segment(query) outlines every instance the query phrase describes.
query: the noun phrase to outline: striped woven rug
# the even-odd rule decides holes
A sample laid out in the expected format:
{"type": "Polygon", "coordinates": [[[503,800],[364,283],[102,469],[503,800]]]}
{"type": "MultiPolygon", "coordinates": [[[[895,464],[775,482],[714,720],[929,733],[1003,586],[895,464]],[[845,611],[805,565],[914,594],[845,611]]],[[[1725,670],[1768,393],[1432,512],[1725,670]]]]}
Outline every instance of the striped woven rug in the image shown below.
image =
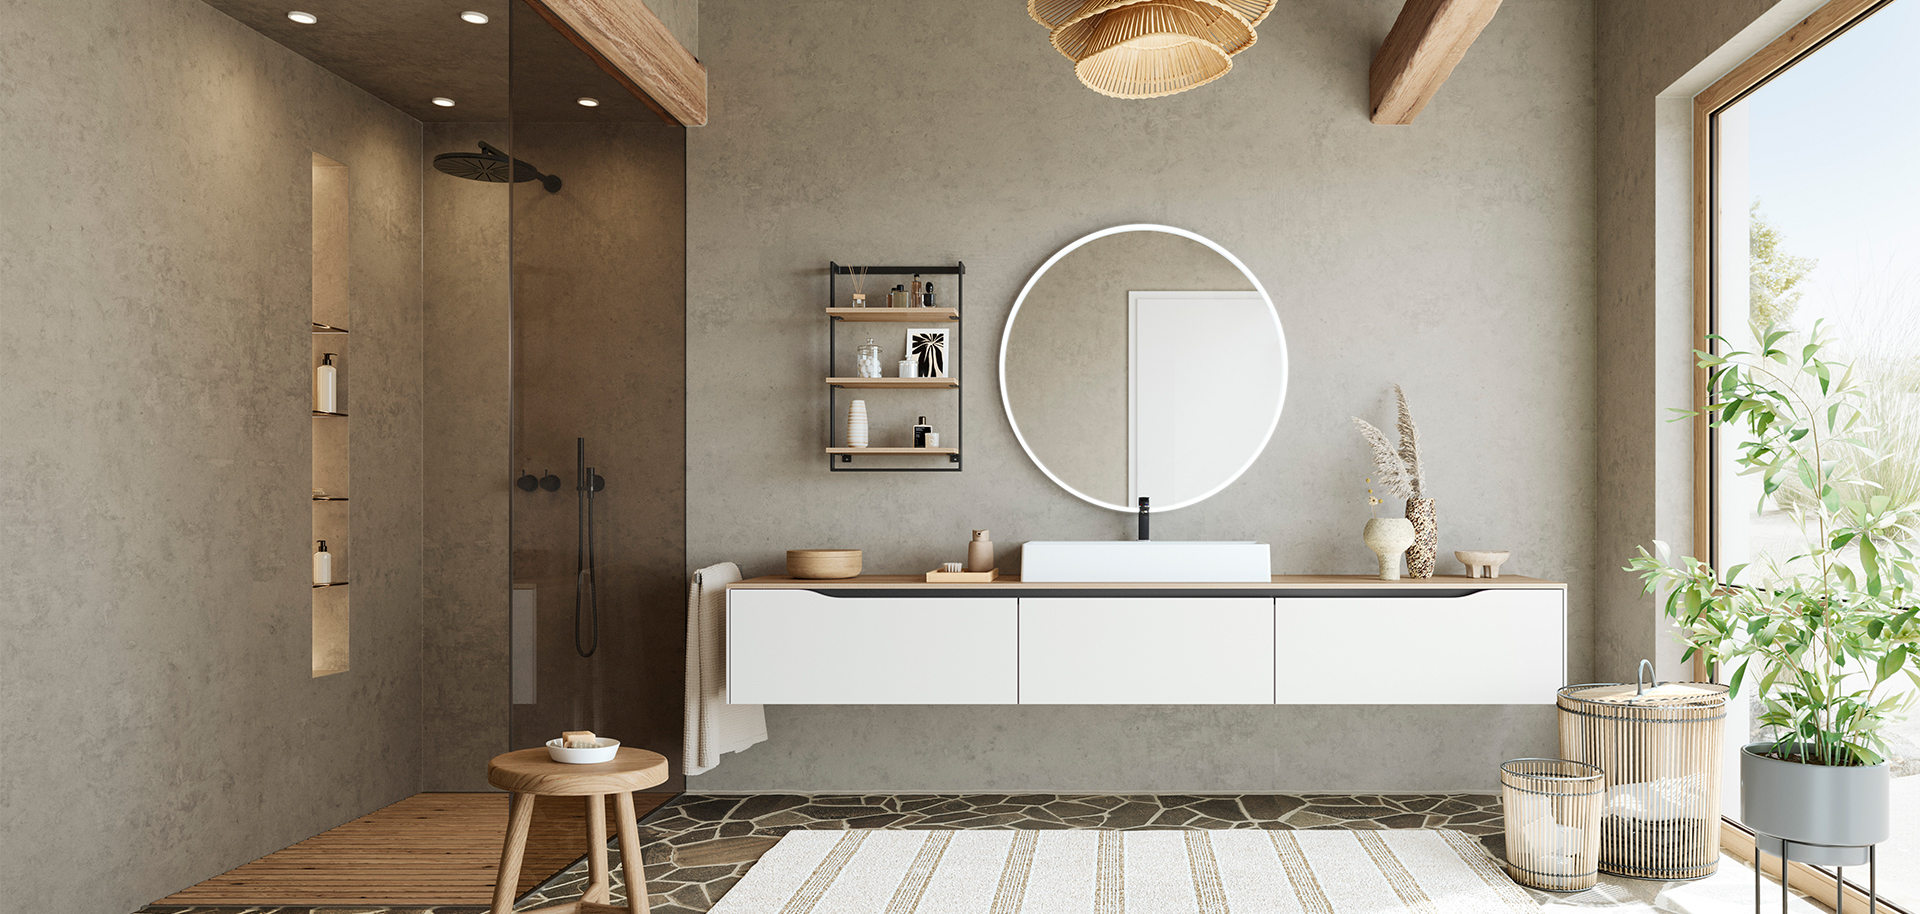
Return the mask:
{"type": "Polygon", "coordinates": [[[1527,893],[1509,880],[1468,835],[1447,830],[1247,830],[1123,831],[1067,830],[888,830],[798,831],[785,835],[712,910],[712,914],[1206,914],[1495,914],[1540,911],[1527,893]]]}

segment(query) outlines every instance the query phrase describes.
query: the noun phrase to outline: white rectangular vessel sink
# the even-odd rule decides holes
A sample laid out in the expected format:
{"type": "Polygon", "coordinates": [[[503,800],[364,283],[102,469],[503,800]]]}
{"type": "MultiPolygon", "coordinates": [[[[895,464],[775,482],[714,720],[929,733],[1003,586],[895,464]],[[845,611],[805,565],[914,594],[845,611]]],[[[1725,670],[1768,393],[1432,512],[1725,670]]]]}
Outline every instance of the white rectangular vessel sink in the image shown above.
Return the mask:
{"type": "Polygon", "coordinates": [[[1256,542],[1106,541],[1028,541],[1023,548],[1021,580],[1025,582],[1121,582],[1128,583],[1173,582],[1188,583],[1227,582],[1269,583],[1271,579],[1270,545],[1256,542]]]}

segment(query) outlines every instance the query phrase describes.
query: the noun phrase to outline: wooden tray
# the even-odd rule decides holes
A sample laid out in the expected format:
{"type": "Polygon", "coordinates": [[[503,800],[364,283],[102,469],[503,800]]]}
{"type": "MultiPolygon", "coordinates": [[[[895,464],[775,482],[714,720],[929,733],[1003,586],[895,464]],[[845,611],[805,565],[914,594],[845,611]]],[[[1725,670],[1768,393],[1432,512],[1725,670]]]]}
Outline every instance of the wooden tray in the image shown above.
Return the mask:
{"type": "Polygon", "coordinates": [[[925,577],[926,583],[989,583],[998,579],[1000,573],[997,567],[986,572],[948,572],[941,570],[933,570],[926,573],[925,577]]]}

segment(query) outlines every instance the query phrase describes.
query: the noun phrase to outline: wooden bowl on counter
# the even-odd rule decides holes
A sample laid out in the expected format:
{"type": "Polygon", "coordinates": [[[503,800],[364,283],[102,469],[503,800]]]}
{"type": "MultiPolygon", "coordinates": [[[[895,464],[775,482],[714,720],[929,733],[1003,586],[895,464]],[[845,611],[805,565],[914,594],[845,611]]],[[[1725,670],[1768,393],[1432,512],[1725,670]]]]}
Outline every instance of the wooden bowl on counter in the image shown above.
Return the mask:
{"type": "Polygon", "coordinates": [[[824,549],[787,550],[787,572],[791,577],[803,579],[831,579],[850,578],[859,575],[862,565],[862,550],[824,549]]]}

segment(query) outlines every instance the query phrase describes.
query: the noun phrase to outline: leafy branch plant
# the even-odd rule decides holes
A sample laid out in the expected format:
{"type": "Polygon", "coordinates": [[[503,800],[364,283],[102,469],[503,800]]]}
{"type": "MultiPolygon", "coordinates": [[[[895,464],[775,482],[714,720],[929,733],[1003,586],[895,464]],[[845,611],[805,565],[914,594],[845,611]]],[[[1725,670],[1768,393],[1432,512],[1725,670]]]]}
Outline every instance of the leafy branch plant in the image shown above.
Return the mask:
{"type": "Polygon", "coordinates": [[[1374,460],[1383,490],[1397,498],[1412,499],[1425,498],[1424,468],[1420,456],[1418,431],[1413,422],[1404,392],[1399,385],[1394,385],[1398,406],[1398,431],[1400,440],[1397,448],[1377,427],[1357,417],[1351,417],[1373,450],[1374,460]]]}
{"type": "Polygon", "coordinates": [[[1819,323],[1795,353],[1786,330],[1769,326],[1757,335],[1759,351],[1695,352],[1709,372],[1715,401],[1708,416],[1711,425],[1740,429],[1736,460],[1742,473],[1760,476],[1763,503],[1791,479],[1817,497],[1794,514],[1806,538],[1806,552],[1757,570],[1753,584],[1739,581],[1747,565],[1729,567],[1723,575],[1696,557],[1673,558],[1668,544],[1656,541],[1653,556],[1643,546],[1626,569],[1640,575],[1648,593],[1666,590],[1665,613],[1684,625],[1688,660],[1700,653],[1718,669],[1732,668],[1731,692],[1755,676],[1762,712],[1758,722],[1774,731],[1773,755],[1782,759],[1829,766],[1875,765],[1887,757],[1884,729],[1911,708],[1918,693],[1901,691],[1901,677],[1920,690],[1920,608],[1913,606],[1916,566],[1900,511],[1859,474],[1859,462],[1839,459],[1845,449],[1867,450],[1862,407],[1867,397],[1849,367],[1820,356],[1827,343],[1819,323]]]}

